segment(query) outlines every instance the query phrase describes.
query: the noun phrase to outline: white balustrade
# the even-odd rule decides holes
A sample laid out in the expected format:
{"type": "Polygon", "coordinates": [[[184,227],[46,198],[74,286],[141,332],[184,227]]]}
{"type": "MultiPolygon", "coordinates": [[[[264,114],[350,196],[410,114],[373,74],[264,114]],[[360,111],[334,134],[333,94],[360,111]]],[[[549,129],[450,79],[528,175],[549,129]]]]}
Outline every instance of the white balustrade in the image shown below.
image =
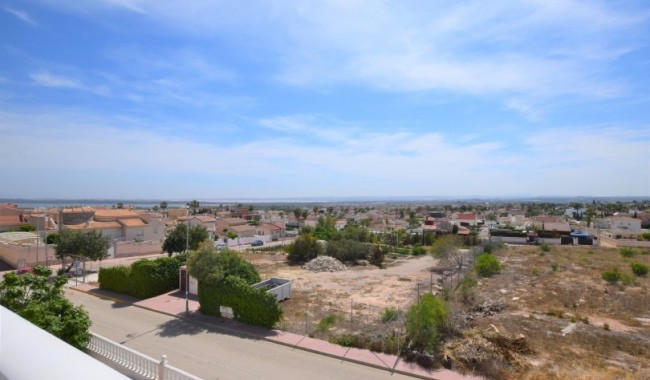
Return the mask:
{"type": "Polygon", "coordinates": [[[181,370],[168,365],[166,355],[163,355],[162,360],[159,361],[99,335],[91,332],[91,338],[87,349],[145,378],[155,380],[201,380],[201,379],[181,370]]]}

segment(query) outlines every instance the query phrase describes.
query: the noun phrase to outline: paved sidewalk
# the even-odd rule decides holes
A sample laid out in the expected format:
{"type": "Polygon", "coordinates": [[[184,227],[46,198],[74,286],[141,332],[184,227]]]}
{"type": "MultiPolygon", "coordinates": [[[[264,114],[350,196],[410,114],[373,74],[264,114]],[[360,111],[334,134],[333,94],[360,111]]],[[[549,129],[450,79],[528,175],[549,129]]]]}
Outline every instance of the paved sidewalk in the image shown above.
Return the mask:
{"type": "Polygon", "coordinates": [[[134,298],[99,289],[96,285],[90,283],[71,285],[71,289],[87,293],[122,303],[129,303],[134,306],[173,316],[224,330],[236,335],[243,335],[276,343],[295,348],[333,357],[339,359],[424,379],[451,380],[478,380],[483,378],[465,375],[445,369],[429,370],[422,368],[416,364],[405,362],[395,355],[389,355],[362,349],[344,347],[321,340],[278,330],[270,330],[240,323],[236,321],[204,315],[198,311],[199,307],[198,299],[191,294],[187,301],[190,314],[186,314],[186,304],[185,293],[178,290],[145,300],[139,300],[134,298]]]}

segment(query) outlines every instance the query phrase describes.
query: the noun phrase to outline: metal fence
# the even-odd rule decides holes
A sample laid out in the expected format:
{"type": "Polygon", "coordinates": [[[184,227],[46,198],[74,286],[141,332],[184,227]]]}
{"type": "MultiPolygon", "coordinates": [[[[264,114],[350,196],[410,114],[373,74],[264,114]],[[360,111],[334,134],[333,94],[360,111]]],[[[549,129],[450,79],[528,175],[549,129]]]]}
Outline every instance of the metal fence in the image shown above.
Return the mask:
{"type": "Polygon", "coordinates": [[[168,365],[167,356],[163,355],[160,361],[138,352],[111,340],[91,332],[91,338],[87,349],[92,352],[104,358],[125,370],[135,375],[139,378],[158,380],[201,380],[201,379],[186,372],[168,365]]]}

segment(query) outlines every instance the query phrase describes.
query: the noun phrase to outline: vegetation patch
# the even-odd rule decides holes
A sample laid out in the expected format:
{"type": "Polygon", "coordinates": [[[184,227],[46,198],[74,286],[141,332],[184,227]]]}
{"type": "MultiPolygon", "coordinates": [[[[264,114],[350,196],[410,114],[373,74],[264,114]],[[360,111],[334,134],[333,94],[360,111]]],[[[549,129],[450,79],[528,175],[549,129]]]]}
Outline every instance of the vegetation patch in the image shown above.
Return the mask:
{"type": "Polygon", "coordinates": [[[135,297],[141,299],[148,298],[162,294],[178,288],[179,280],[179,269],[185,263],[186,255],[178,255],[173,257],[163,257],[152,260],[142,259],[135,262],[129,267],[119,266],[108,268],[101,268],[99,272],[99,285],[101,289],[107,290],[135,297]]]}
{"type": "Polygon", "coordinates": [[[500,272],[501,266],[497,257],[492,254],[483,254],[478,256],[475,265],[475,269],[478,274],[483,277],[489,277],[496,274],[500,272]]]}

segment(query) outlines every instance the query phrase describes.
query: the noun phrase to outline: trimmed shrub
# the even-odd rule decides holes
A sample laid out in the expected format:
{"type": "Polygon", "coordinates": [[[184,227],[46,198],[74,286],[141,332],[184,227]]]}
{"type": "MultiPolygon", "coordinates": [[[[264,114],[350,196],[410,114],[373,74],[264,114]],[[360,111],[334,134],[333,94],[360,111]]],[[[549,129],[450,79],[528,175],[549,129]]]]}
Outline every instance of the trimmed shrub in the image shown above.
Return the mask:
{"type": "Polygon", "coordinates": [[[483,277],[489,277],[500,272],[501,266],[498,259],[494,255],[490,254],[483,254],[478,256],[475,265],[475,269],[478,274],[483,277]]]}
{"type": "Polygon", "coordinates": [[[185,256],[176,256],[174,257],[163,257],[153,260],[142,259],[135,262],[129,267],[120,266],[109,268],[101,268],[99,274],[99,284],[101,289],[107,290],[135,297],[140,299],[153,297],[168,292],[177,288],[179,281],[179,267],[184,264],[185,256]]]}
{"type": "Polygon", "coordinates": [[[646,276],[649,270],[649,269],[648,265],[643,264],[639,263],[634,263],[630,264],[632,271],[636,276],[646,276]]]}
{"type": "Polygon", "coordinates": [[[283,313],[281,308],[278,304],[275,296],[262,289],[254,289],[241,278],[233,276],[229,276],[223,279],[217,280],[210,278],[199,282],[199,299],[201,312],[208,315],[221,316],[220,310],[220,306],[224,306],[232,308],[235,320],[248,324],[271,328],[281,319],[283,313]]]}

